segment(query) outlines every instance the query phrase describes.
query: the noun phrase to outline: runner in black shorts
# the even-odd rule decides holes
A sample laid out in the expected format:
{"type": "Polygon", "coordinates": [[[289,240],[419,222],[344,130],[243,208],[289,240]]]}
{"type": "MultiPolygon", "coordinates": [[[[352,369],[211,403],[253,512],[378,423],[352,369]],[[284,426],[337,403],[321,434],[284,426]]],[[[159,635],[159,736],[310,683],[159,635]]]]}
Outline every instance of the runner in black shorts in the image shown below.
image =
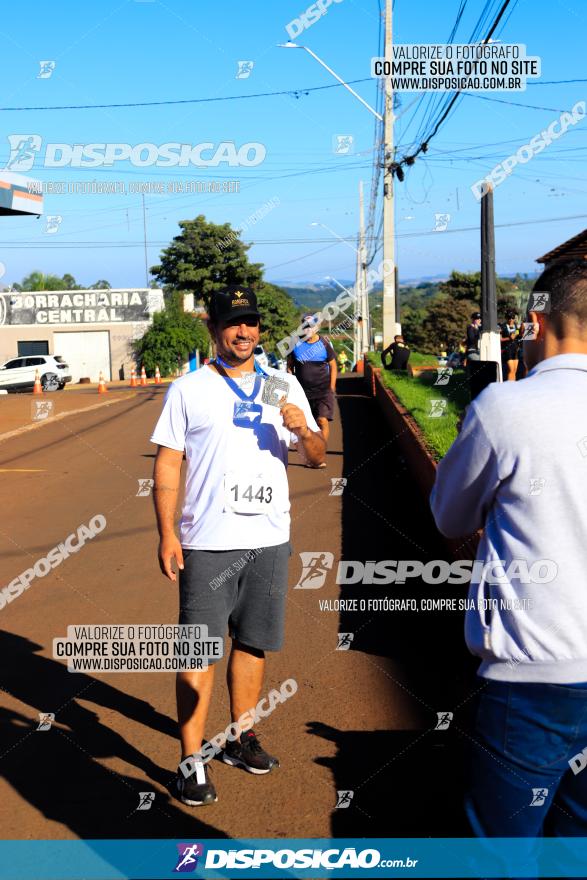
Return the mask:
{"type": "MultiPolygon", "coordinates": [[[[288,370],[297,377],[307,397],[314,417],[327,443],[329,435],[329,423],[334,417],[334,401],[337,373],[336,353],[327,337],[320,337],[318,332],[319,322],[315,316],[309,313],[302,317],[302,328],[305,334],[296,345],[288,359],[288,370]]],[[[322,463],[319,467],[326,467],[322,463]]]]}
{"type": "Polygon", "coordinates": [[[507,317],[507,322],[501,326],[501,331],[500,335],[501,341],[502,371],[504,381],[515,381],[518,366],[519,348],[519,328],[516,324],[516,317],[514,313],[509,313],[507,317]]]}
{"type": "MultiPolygon", "coordinates": [[[[290,506],[286,471],[289,442],[297,443],[306,460],[318,467],[325,457],[325,444],[298,380],[284,372],[260,368],[253,357],[260,330],[256,298],[251,289],[234,287],[211,295],[209,328],[218,353],[214,362],[173,382],[167,393],[163,410],[151,439],[158,445],[154,476],[154,500],[160,538],[159,561],[162,572],[172,581],[176,581],[172,560],[179,570],[180,624],[200,625],[203,638],[224,638],[228,630],[233,641],[227,667],[233,737],[228,740],[221,755],[226,764],[242,766],[253,774],[268,774],[279,762],[262,748],[253,729],[263,681],[265,651],[278,651],[282,645],[289,554],[290,506]],[[184,451],[187,463],[186,486],[178,539],[174,526],[184,451]]],[[[203,740],[213,685],[215,665],[210,661],[206,669],[177,673],[177,706],[182,751],[177,780],[178,795],[185,804],[196,806],[218,800],[209,776],[210,745],[203,740]]]]}

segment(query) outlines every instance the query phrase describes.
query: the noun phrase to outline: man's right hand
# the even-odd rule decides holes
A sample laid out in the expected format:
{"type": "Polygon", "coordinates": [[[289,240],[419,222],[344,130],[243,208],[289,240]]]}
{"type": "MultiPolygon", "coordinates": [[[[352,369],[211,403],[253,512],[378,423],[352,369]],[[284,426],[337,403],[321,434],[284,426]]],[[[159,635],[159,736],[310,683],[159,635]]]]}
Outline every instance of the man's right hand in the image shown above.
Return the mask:
{"type": "Polygon", "coordinates": [[[175,559],[177,567],[183,571],[184,565],[182,548],[179,540],[175,534],[160,538],[158,554],[160,568],[163,574],[173,582],[177,581],[177,575],[172,567],[172,560],[175,559]]]}

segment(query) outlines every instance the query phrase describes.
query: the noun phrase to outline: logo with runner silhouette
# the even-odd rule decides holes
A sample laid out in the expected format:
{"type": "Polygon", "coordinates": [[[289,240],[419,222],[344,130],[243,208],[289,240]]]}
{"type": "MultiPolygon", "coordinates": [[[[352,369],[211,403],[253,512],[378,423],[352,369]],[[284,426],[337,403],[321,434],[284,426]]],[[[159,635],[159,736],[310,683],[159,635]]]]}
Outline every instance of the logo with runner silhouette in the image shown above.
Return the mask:
{"type": "Polygon", "coordinates": [[[332,553],[325,551],[318,551],[314,552],[299,553],[302,564],[302,571],[299,580],[293,589],[318,589],[322,587],[326,579],[327,572],[332,569],[334,558],[332,553]]]}
{"type": "Polygon", "coordinates": [[[10,156],[6,166],[6,170],[21,171],[28,171],[33,167],[36,155],[40,150],[42,143],[42,139],[40,135],[20,134],[13,134],[8,136],[10,148],[10,156]]]}
{"type": "Polygon", "coordinates": [[[198,863],[198,859],[203,855],[204,848],[202,844],[186,843],[181,843],[176,845],[178,850],[178,860],[173,872],[191,873],[195,871],[198,863]]]}

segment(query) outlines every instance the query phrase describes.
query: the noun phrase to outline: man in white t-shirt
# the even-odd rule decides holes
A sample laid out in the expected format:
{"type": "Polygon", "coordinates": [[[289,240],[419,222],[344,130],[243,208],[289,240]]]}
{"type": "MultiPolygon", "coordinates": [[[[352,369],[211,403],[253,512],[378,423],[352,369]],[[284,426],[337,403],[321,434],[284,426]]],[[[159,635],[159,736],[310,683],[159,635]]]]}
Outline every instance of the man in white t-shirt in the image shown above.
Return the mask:
{"type": "MultiPolygon", "coordinates": [[[[162,572],[172,581],[177,580],[171,562],[179,569],[180,624],[198,624],[209,639],[225,637],[227,630],[232,638],[227,674],[232,725],[231,734],[222,753],[223,761],[262,776],[280,763],[263,749],[254,731],[263,680],[265,652],[282,648],[289,555],[290,505],[286,470],[289,442],[301,444],[304,457],[318,467],[324,460],[326,447],[301,386],[293,376],[270,368],[260,369],[253,354],[260,337],[260,317],[255,294],[247,288],[234,286],[211,295],[209,328],[218,355],[212,363],[173,382],[167,393],[164,408],[151,439],[158,447],[154,475],[154,500],[160,538],[159,561],[162,572]],[[179,539],[175,533],[174,524],[184,452],[187,466],[179,539]]],[[[211,658],[207,669],[177,673],[177,704],[182,753],[176,784],[181,801],[192,806],[216,802],[216,792],[210,780],[208,762],[217,749],[203,739],[212,691],[215,658],[211,658]]]]}

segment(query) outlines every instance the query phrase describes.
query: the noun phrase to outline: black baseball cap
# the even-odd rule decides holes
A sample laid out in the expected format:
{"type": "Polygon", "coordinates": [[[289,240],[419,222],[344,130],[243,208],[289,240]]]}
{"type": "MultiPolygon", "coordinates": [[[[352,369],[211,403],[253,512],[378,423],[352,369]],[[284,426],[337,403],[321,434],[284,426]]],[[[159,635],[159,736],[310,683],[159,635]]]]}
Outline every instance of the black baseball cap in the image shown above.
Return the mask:
{"type": "Polygon", "coordinates": [[[472,320],[481,319],[482,317],[481,313],[479,312],[473,312],[471,316],[472,320]]]}
{"type": "Polygon", "coordinates": [[[235,318],[254,317],[260,319],[256,295],[251,288],[238,285],[230,285],[222,290],[213,292],[210,297],[209,316],[213,324],[228,322],[235,318]]]}

